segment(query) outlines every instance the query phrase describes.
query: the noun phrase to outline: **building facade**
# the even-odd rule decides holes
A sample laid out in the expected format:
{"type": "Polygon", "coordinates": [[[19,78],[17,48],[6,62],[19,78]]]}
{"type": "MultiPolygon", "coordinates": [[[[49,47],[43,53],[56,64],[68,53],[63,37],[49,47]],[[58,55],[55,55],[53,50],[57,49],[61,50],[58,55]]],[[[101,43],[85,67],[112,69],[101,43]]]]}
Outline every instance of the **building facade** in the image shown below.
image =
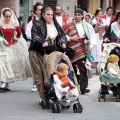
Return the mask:
{"type": "Polygon", "coordinates": [[[114,13],[118,8],[119,11],[120,7],[120,0],[0,0],[0,10],[5,7],[9,7],[16,13],[17,17],[23,17],[23,20],[24,22],[28,20],[27,19],[30,13],[30,9],[31,10],[33,9],[33,5],[37,2],[40,2],[47,5],[51,6],[53,9],[57,4],[62,6],[63,10],[64,11],[69,13],[72,18],[74,15],[74,10],[77,8],[81,8],[92,14],[94,14],[94,13],[96,9],[96,8],[101,7],[103,10],[104,13],[106,9],[108,6],[113,6],[115,9],[114,13]]]}

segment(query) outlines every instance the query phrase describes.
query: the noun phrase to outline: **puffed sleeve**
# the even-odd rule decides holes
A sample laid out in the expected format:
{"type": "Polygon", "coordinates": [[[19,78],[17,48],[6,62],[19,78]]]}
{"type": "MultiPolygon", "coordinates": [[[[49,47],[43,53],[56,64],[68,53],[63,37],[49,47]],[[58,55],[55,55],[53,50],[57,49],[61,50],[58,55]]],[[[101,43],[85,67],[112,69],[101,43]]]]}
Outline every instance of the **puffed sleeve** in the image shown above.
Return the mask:
{"type": "Polygon", "coordinates": [[[16,37],[19,38],[20,38],[21,34],[22,34],[20,26],[17,26],[15,30],[17,33],[16,37]]]}

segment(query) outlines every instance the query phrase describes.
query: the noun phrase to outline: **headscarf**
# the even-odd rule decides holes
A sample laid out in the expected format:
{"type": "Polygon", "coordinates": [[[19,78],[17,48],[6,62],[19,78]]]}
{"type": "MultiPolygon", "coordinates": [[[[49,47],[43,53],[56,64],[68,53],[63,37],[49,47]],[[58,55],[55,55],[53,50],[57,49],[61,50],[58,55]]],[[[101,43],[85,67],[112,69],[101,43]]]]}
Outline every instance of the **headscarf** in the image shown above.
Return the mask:
{"type": "Polygon", "coordinates": [[[84,19],[83,19],[85,22],[85,18],[88,14],[90,16],[90,20],[89,23],[91,23],[92,15],[90,13],[86,13],[84,16],[84,19]]]}
{"type": "Polygon", "coordinates": [[[6,7],[7,8],[3,8],[1,12],[0,22],[2,26],[4,20],[3,11],[7,9],[11,11],[12,15],[11,16],[11,20],[14,25],[18,26],[19,24],[19,22],[15,14],[10,8],[6,7]]]}

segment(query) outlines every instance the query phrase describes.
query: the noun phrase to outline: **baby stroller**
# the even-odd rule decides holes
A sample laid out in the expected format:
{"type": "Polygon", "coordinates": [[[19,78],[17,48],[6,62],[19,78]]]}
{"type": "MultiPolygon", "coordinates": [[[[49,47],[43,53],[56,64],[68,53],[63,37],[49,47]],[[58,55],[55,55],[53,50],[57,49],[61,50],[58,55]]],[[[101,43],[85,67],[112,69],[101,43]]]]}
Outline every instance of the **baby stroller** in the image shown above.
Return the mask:
{"type": "Polygon", "coordinates": [[[61,104],[61,103],[58,98],[55,92],[54,86],[53,71],[56,70],[57,65],[61,63],[64,63],[68,65],[69,67],[69,75],[68,75],[70,80],[77,86],[78,86],[77,80],[75,75],[73,71],[72,65],[68,57],[64,54],[60,52],[56,51],[54,52],[50,53],[52,54],[46,55],[44,56],[45,68],[48,70],[46,71],[48,78],[49,76],[49,80],[50,88],[46,87],[45,88],[45,100],[43,102],[42,108],[45,109],[49,109],[49,108],[51,109],[53,113],[60,113],[63,107],[63,109],[69,109],[72,104],[73,104],[73,111],[76,113],[81,113],[83,110],[83,108],[81,104],[80,103],[79,97],[75,100],[70,102],[70,105],[65,106],[61,104]]]}
{"type": "MultiPolygon", "coordinates": [[[[102,55],[101,53],[100,60],[98,65],[98,69],[101,75],[103,74],[103,73],[107,72],[106,65],[109,55],[114,54],[118,56],[120,59],[120,45],[116,43],[107,43],[103,44],[104,49],[103,50],[102,55]]],[[[98,96],[98,100],[100,103],[103,99],[104,103],[106,100],[106,95],[107,93],[108,94],[112,92],[116,99],[116,102],[120,101],[120,84],[117,84],[117,87],[113,87],[113,84],[110,84],[110,86],[107,86],[101,83],[101,88],[99,89],[98,96]],[[105,94],[102,93],[105,92],[106,94],[105,94]]],[[[120,68],[120,60],[118,63],[118,64],[120,68]]],[[[101,77],[100,75],[100,80],[101,78],[101,77]]]]}

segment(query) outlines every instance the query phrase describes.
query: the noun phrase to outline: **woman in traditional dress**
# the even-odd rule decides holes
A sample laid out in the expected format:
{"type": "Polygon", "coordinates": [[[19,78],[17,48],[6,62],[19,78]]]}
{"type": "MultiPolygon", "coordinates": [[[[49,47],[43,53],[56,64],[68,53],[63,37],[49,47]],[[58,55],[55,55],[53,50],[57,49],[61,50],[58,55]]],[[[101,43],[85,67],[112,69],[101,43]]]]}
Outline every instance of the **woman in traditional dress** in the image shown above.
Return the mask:
{"type": "Polygon", "coordinates": [[[92,17],[90,13],[86,13],[84,16],[84,19],[86,22],[91,24],[91,21],[92,17]]]}
{"type": "Polygon", "coordinates": [[[104,42],[114,42],[120,44],[120,12],[118,12],[116,18],[110,25],[107,31],[104,36],[104,42]]]}
{"type": "Polygon", "coordinates": [[[0,83],[1,81],[0,91],[4,92],[11,89],[8,88],[8,84],[11,82],[14,82],[18,80],[25,80],[29,77],[31,76],[31,72],[29,62],[27,49],[27,45],[25,40],[23,38],[21,34],[21,30],[17,18],[14,13],[10,8],[4,8],[1,13],[0,24],[0,60],[0,83]]]}
{"type": "MultiPolygon", "coordinates": [[[[98,64],[102,49],[103,37],[104,34],[106,29],[107,29],[107,24],[106,20],[102,18],[103,14],[101,10],[96,10],[95,14],[95,18],[91,21],[92,26],[93,25],[97,38],[97,44],[93,49],[91,53],[94,57],[93,66],[97,66],[97,64],[98,64]]],[[[96,69],[96,74],[98,74],[97,67],[96,69]]]]}
{"type": "Polygon", "coordinates": [[[41,17],[40,19],[35,21],[32,27],[31,33],[32,37],[32,39],[31,44],[29,49],[30,61],[33,74],[34,79],[40,96],[40,99],[41,97],[42,101],[39,101],[43,103],[43,101],[45,98],[44,86],[48,86],[49,79],[46,73],[46,68],[45,68],[43,63],[44,61],[43,55],[45,54],[49,54],[54,51],[59,51],[59,48],[66,48],[66,37],[62,29],[59,25],[57,21],[53,18],[53,12],[52,8],[44,6],[41,11],[41,17]]]}

